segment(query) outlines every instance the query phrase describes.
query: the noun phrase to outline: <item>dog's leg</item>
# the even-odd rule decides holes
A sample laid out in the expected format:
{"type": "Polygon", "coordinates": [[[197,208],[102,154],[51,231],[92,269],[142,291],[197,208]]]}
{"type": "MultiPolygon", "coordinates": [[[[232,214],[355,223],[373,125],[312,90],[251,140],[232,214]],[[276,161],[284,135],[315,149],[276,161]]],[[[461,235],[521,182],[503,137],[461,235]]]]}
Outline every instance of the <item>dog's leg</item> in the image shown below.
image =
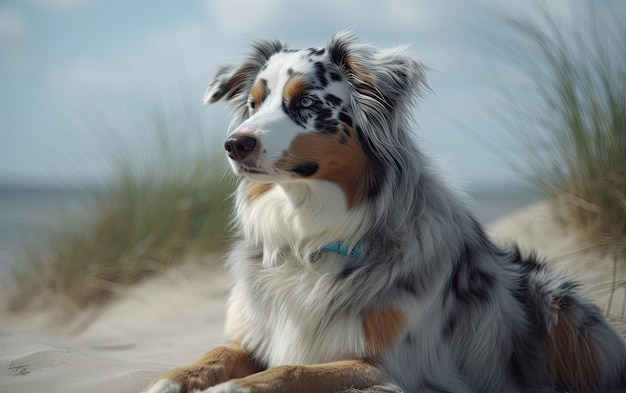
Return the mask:
{"type": "Polygon", "coordinates": [[[546,349],[548,362],[554,383],[569,391],[602,392],[626,388],[626,349],[623,339],[603,317],[597,309],[589,304],[584,304],[581,300],[566,294],[553,304],[553,317],[550,336],[546,340],[546,349]]]}
{"type": "Polygon", "coordinates": [[[159,377],[145,393],[183,393],[199,391],[206,388],[225,381],[235,378],[241,378],[258,371],[254,362],[242,347],[236,344],[230,344],[218,347],[206,353],[188,366],[172,370],[159,377]]]}
{"type": "Polygon", "coordinates": [[[383,374],[376,366],[364,360],[354,359],[316,365],[309,365],[279,366],[242,378],[229,381],[207,389],[202,393],[290,393],[294,392],[307,393],[331,393],[347,388],[364,388],[385,382],[383,374]]]}

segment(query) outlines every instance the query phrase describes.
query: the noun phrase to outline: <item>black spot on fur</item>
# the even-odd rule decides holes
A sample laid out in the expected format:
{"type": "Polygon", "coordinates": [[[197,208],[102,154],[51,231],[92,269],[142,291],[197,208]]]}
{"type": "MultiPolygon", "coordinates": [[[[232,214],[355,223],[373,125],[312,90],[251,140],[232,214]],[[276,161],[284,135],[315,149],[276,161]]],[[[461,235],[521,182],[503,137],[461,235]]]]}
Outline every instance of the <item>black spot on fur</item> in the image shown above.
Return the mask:
{"type": "Polygon", "coordinates": [[[353,121],[351,117],[346,113],[342,111],[343,112],[340,112],[338,117],[339,121],[340,121],[351,127],[353,126],[353,121]]]}
{"type": "MultiPolygon", "coordinates": [[[[447,290],[461,303],[487,302],[492,294],[492,289],[495,284],[495,278],[480,265],[479,260],[487,255],[485,250],[483,241],[474,242],[466,241],[461,247],[458,258],[448,282],[448,286],[447,290]]],[[[487,243],[486,239],[480,239],[487,243]]]]}
{"type": "Polygon", "coordinates": [[[321,56],[325,54],[326,50],[325,48],[310,48],[308,49],[310,54],[316,56],[321,56]]]}
{"type": "Polygon", "coordinates": [[[324,96],[324,100],[331,106],[338,106],[342,104],[342,99],[332,94],[329,93],[324,96]]]}
{"type": "Polygon", "coordinates": [[[395,282],[395,286],[412,295],[417,296],[419,293],[415,280],[414,280],[410,277],[399,277],[395,282]]]}
{"type": "Polygon", "coordinates": [[[328,85],[328,80],[326,76],[326,69],[325,65],[321,62],[317,62],[314,64],[315,70],[315,74],[318,82],[320,86],[324,88],[328,85]]]}
{"type": "Polygon", "coordinates": [[[287,71],[287,75],[290,76],[292,76],[294,72],[295,71],[291,68],[290,67],[287,71]]]}
{"type": "Polygon", "coordinates": [[[304,163],[290,169],[290,171],[297,174],[302,176],[307,177],[311,176],[316,173],[319,168],[318,164],[314,162],[307,162],[309,163],[304,163]]]}
{"type": "Polygon", "coordinates": [[[322,108],[317,112],[317,116],[315,118],[314,125],[315,129],[323,133],[331,133],[333,134],[339,132],[339,123],[337,119],[332,119],[333,111],[328,108],[322,108]]]}
{"type": "Polygon", "coordinates": [[[322,108],[322,109],[318,111],[316,119],[316,121],[325,121],[331,118],[333,114],[333,112],[331,109],[327,108],[322,108]]]}
{"type": "Polygon", "coordinates": [[[334,134],[338,133],[339,129],[339,125],[338,121],[334,119],[329,119],[331,120],[321,121],[316,120],[315,123],[315,129],[318,130],[323,133],[328,134],[334,134]]]}
{"type": "Polygon", "coordinates": [[[443,338],[446,340],[450,339],[456,329],[457,325],[457,319],[456,312],[453,312],[449,314],[445,320],[443,328],[443,338]]]}
{"type": "Polygon", "coordinates": [[[329,75],[332,81],[341,81],[342,79],[342,77],[340,73],[336,72],[330,72],[329,75]]]}
{"type": "Polygon", "coordinates": [[[404,344],[408,346],[412,345],[413,341],[413,338],[410,333],[407,333],[403,340],[404,344]]]}

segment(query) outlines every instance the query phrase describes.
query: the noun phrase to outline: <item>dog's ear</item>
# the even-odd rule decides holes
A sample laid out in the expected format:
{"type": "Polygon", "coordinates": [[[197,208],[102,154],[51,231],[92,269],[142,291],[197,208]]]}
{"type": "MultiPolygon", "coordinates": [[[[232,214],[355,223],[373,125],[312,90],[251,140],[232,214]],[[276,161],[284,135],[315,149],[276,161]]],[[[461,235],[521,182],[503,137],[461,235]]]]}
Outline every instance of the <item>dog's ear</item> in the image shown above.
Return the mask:
{"type": "Polygon", "coordinates": [[[277,41],[256,41],[252,46],[251,53],[241,66],[226,65],[219,68],[214,78],[209,84],[204,96],[204,103],[208,104],[216,102],[222,99],[229,101],[243,97],[244,104],[247,99],[247,94],[259,72],[272,55],[284,49],[285,45],[277,41]]]}
{"type": "MultiPolygon", "coordinates": [[[[349,32],[343,32],[335,35],[328,44],[327,48],[331,61],[340,67],[353,89],[354,108],[356,116],[361,116],[364,123],[372,122],[381,123],[381,116],[402,112],[428,89],[425,76],[426,67],[418,59],[411,55],[407,47],[397,47],[389,49],[379,49],[363,42],[349,32]]],[[[389,126],[384,124],[375,124],[381,127],[389,126]]]]}
{"type": "Polygon", "coordinates": [[[217,71],[213,79],[209,84],[204,96],[204,104],[210,104],[216,102],[222,99],[230,100],[240,94],[255,76],[258,71],[253,64],[247,63],[238,67],[227,65],[220,67],[217,71]]]}

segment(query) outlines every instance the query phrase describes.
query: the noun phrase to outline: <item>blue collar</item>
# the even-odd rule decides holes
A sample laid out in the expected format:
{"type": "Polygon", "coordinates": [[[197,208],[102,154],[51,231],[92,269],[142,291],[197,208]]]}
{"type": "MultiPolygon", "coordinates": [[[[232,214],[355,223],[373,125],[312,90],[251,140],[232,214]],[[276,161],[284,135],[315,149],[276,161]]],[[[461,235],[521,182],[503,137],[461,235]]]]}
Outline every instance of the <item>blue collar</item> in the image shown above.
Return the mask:
{"type": "Polygon", "coordinates": [[[351,248],[349,245],[342,244],[341,242],[337,241],[338,242],[331,243],[326,245],[321,248],[321,251],[333,252],[339,254],[347,256],[351,255],[356,256],[361,256],[363,253],[360,243],[358,243],[351,248]]]}

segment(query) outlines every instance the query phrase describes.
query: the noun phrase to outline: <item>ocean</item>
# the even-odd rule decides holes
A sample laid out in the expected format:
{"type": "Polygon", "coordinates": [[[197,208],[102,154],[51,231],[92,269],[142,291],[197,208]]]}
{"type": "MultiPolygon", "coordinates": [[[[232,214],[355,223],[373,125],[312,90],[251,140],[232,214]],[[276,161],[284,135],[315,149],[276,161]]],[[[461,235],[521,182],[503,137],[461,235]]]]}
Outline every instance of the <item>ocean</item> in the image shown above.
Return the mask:
{"type": "Polygon", "coordinates": [[[11,269],[21,261],[18,255],[21,251],[40,246],[50,241],[51,229],[62,220],[69,219],[75,216],[77,220],[83,215],[85,210],[97,204],[97,199],[103,195],[102,190],[84,188],[61,188],[30,186],[6,187],[0,186],[0,284],[5,283],[10,276],[11,269]]]}

